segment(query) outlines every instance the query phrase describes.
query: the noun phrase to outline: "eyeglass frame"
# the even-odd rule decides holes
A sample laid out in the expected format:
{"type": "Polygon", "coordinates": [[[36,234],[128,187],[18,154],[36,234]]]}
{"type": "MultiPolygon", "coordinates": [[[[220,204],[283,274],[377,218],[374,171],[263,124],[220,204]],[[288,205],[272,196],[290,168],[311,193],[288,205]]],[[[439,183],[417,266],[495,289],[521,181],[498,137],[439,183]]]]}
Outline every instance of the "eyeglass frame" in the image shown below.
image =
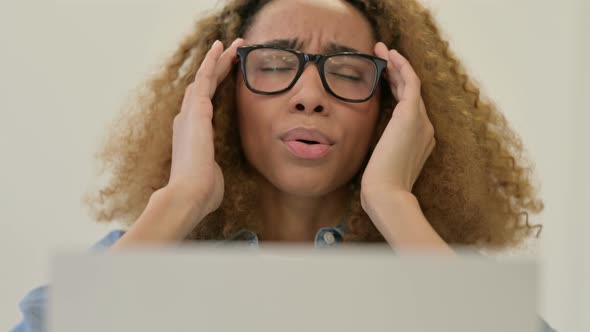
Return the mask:
{"type": "Polygon", "coordinates": [[[352,103],[361,103],[367,101],[373,97],[379,83],[381,76],[387,65],[387,61],[381,58],[366,54],[357,52],[341,52],[326,54],[315,54],[305,53],[300,51],[282,47],[275,45],[259,44],[242,46],[237,48],[237,53],[241,66],[243,79],[248,89],[257,94],[266,95],[273,95],[282,93],[291,89],[297,82],[305,69],[308,62],[312,62],[316,64],[324,88],[333,96],[340,100],[352,103]],[[327,82],[324,72],[324,65],[327,59],[333,56],[350,55],[359,56],[371,60],[375,66],[376,70],[375,78],[372,89],[368,97],[363,99],[351,99],[342,97],[338,95],[332,90],[327,82]],[[269,92],[261,91],[253,88],[248,81],[246,71],[246,60],[249,53],[262,48],[286,51],[296,55],[298,59],[298,67],[297,72],[292,81],[286,88],[277,91],[269,92]]]}

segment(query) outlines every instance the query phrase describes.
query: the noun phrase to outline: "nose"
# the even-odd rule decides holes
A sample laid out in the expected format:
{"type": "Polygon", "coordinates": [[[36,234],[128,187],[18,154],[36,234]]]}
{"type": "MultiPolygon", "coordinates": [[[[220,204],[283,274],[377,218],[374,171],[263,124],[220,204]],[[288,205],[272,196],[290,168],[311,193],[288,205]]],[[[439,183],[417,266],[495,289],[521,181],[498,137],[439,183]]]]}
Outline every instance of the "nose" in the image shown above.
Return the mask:
{"type": "Polygon", "coordinates": [[[291,99],[290,111],[294,112],[310,113],[316,113],[324,115],[328,115],[327,101],[328,97],[321,80],[317,66],[310,64],[304,70],[292,90],[294,93],[291,99]]]}
{"type": "MultiPolygon", "coordinates": [[[[313,112],[319,113],[323,112],[324,108],[322,105],[317,105],[314,109],[313,107],[313,112]]],[[[297,103],[296,106],[295,106],[298,111],[305,111],[306,109],[305,105],[300,103],[297,103]]]]}

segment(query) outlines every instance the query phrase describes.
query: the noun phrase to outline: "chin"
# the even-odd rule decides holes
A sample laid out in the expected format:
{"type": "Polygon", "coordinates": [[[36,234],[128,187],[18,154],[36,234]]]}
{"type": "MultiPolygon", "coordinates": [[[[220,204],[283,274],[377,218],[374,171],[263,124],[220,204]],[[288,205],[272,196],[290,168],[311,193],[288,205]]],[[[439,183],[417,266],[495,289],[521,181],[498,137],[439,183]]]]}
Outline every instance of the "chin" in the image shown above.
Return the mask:
{"type": "Polygon", "coordinates": [[[325,175],[325,172],[313,174],[314,170],[310,169],[306,169],[299,172],[285,172],[281,174],[274,174],[265,178],[278,190],[282,192],[297,196],[306,197],[317,197],[325,195],[334,191],[340,186],[335,183],[333,179],[325,175]]]}
{"type": "MultiPolygon", "coordinates": [[[[301,197],[319,197],[324,196],[333,192],[345,185],[350,178],[346,176],[346,171],[335,166],[336,162],[330,162],[314,165],[305,165],[301,163],[294,163],[288,160],[273,158],[266,159],[256,158],[248,158],[251,156],[262,156],[262,152],[258,153],[246,153],[246,157],[249,163],[254,169],[258,175],[262,177],[265,181],[279,192],[301,197]]],[[[272,151],[266,153],[272,155],[272,151]]]]}

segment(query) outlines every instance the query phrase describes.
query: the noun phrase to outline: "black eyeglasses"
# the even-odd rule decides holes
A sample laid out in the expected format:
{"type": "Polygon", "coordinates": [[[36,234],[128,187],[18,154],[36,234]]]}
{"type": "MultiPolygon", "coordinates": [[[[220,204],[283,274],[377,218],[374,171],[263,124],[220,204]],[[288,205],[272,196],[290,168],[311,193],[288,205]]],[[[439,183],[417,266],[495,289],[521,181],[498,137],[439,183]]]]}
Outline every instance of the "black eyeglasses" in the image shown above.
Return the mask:
{"type": "Polygon", "coordinates": [[[339,99],[347,102],[356,103],[367,101],[374,95],[382,73],[387,64],[386,60],[366,54],[351,52],[345,52],[323,55],[305,53],[272,45],[252,45],[238,47],[237,52],[240,59],[243,78],[249,90],[257,94],[270,95],[282,93],[292,88],[303,72],[307,63],[312,62],[316,63],[324,88],[332,95],[339,99]]]}

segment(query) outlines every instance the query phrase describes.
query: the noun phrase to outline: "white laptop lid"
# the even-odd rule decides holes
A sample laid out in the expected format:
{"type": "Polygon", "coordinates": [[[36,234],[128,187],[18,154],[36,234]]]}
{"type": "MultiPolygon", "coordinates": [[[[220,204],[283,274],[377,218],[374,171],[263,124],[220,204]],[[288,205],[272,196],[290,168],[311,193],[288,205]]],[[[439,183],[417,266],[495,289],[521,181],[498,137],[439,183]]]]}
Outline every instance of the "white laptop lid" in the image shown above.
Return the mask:
{"type": "Polygon", "coordinates": [[[538,319],[536,313],[536,265],[530,261],[495,262],[482,257],[464,256],[459,258],[414,256],[396,257],[389,249],[367,248],[341,248],[337,250],[313,250],[309,248],[277,247],[255,249],[238,246],[223,248],[202,245],[178,248],[136,250],[116,253],[66,254],[58,255],[53,261],[48,313],[50,332],[187,331],[298,331],[372,331],[378,331],[527,332],[538,332],[538,319]]]}

